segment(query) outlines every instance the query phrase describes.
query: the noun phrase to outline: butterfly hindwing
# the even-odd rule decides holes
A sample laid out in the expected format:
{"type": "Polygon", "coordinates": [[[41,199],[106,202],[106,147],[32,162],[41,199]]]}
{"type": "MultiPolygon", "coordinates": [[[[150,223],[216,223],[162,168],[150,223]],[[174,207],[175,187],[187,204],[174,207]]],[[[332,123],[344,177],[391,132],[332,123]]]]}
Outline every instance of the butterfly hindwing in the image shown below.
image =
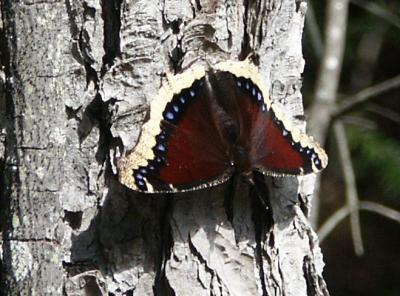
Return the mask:
{"type": "Polygon", "coordinates": [[[267,174],[276,176],[283,175],[302,175],[319,171],[325,167],[327,159],[325,153],[319,145],[309,136],[292,126],[281,110],[267,99],[265,97],[261,90],[250,78],[239,77],[233,76],[239,91],[238,100],[242,110],[243,126],[243,136],[248,142],[248,146],[252,167],[267,174]]]}

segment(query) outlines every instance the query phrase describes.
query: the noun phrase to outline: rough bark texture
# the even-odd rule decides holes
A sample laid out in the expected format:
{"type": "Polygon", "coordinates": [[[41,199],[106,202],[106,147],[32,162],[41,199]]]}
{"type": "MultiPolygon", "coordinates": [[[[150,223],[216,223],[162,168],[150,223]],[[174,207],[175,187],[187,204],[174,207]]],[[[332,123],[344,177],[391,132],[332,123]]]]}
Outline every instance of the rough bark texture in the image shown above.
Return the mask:
{"type": "Polygon", "coordinates": [[[129,191],[116,181],[115,159],[136,142],[149,102],[153,99],[166,72],[175,72],[197,62],[228,59],[237,60],[255,51],[259,56],[261,71],[270,85],[272,99],[281,103],[296,123],[303,126],[300,86],[304,62],[302,57],[301,42],[306,3],[292,0],[246,1],[184,0],[149,1],[145,0],[30,1],[0,0],[3,22],[1,46],[1,61],[5,68],[5,78],[0,76],[0,140],[2,251],[2,292],[6,295],[304,295],[328,295],[322,276],[323,261],[316,237],[306,219],[314,178],[269,179],[274,224],[268,228],[266,213],[239,178],[218,187],[197,192],[170,196],[149,196],[129,191]],[[5,159],[2,155],[2,138],[6,132],[5,159]],[[3,98],[2,81],[6,81],[3,98]]]}

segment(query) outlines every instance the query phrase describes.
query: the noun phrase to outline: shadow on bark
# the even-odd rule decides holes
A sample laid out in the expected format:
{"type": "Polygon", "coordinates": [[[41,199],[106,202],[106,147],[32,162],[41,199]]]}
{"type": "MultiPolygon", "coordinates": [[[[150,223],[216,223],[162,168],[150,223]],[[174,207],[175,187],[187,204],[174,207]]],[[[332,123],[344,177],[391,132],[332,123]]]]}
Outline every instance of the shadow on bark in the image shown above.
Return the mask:
{"type": "MultiPolygon", "coordinates": [[[[234,227],[236,246],[246,241],[255,246],[255,261],[258,267],[262,287],[263,295],[268,295],[265,281],[269,271],[264,269],[265,262],[269,257],[265,250],[267,242],[270,247],[274,247],[274,243],[272,227],[273,221],[271,209],[267,210],[262,205],[256,192],[252,191],[241,179],[237,178],[217,188],[206,189],[207,194],[201,193],[201,199],[197,198],[199,194],[151,195],[136,193],[122,187],[111,174],[108,179],[109,185],[109,190],[103,205],[87,230],[72,238],[71,258],[73,263],[67,268],[70,276],[94,269],[100,270],[103,276],[115,278],[120,281],[130,281],[135,290],[131,277],[125,271],[133,271],[139,279],[142,274],[152,274],[154,279],[153,289],[154,295],[175,295],[174,289],[170,286],[166,269],[167,263],[175,255],[171,253],[175,242],[188,244],[191,254],[207,267],[208,262],[201,251],[197,249],[191,238],[199,231],[205,231],[210,248],[217,246],[218,227],[234,227]],[[231,186],[237,188],[234,195],[229,197],[219,194],[221,190],[227,193],[232,192],[231,186]],[[224,226],[229,220],[232,226],[224,226]]],[[[79,213],[69,217],[70,225],[79,225],[79,213]]],[[[94,282],[89,279],[85,285],[94,286],[94,282]]],[[[269,191],[265,185],[260,191],[265,193],[269,191]]],[[[272,202],[272,207],[278,202],[275,198],[272,202]]],[[[277,187],[284,185],[270,183],[277,187]]],[[[293,217],[295,212],[288,210],[293,217]]],[[[210,274],[214,272],[209,268],[210,274]]],[[[288,218],[289,224],[292,218],[288,218]]]]}

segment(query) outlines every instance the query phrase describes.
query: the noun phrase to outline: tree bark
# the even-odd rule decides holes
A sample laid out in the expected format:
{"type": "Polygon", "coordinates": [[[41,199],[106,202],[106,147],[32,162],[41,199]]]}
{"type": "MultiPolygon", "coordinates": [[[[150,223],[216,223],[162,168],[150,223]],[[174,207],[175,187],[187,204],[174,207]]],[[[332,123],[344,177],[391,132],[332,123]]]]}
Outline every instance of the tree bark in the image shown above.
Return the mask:
{"type": "Polygon", "coordinates": [[[304,128],[300,87],[304,64],[301,48],[301,41],[306,5],[304,1],[286,0],[253,1],[177,0],[149,1],[145,0],[29,1],[0,0],[3,19],[1,57],[5,72],[4,112],[0,111],[0,131],[4,128],[6,136],[4,157],[0,154],[1,184],[2,265],[1,290],[6,295],[315,295],[329,295],[322,277],[323,261],[317,238],[306,219],[313,188],[313,178],[268,178],[274,223],[269,228],[266,222],[266,213],[251,196],[247,186],[238,177],[221,186],[196,192],[166,196],[138,194],[127,189],[117,182],[115,160],[135,144],[149,103],[155,96],[166,73],[177,73],[191,64],[204,61],[239,60],[254,52],[260,56],[260,71],[270,86],[271,99],[281,104],[296,124],[304,128]]]}

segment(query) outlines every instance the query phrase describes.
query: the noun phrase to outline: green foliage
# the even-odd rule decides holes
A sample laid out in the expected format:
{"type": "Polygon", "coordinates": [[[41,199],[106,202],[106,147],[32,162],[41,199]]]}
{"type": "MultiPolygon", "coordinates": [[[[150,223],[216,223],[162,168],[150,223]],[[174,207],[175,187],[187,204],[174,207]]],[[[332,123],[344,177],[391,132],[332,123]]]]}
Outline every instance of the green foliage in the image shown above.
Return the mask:
{"type": "Polygon", "coordinates": [[[361,130],[358,128],[349,128],[348,133],[350,146],[352,151],[353,161],[355,167],[358,185],[363,196],[374,197],[369,195],[379,194],[379,198],[393,199],[400,197],[400,143],[392,138],[385,135],[382,131],[376,130],[361,130]]]}

